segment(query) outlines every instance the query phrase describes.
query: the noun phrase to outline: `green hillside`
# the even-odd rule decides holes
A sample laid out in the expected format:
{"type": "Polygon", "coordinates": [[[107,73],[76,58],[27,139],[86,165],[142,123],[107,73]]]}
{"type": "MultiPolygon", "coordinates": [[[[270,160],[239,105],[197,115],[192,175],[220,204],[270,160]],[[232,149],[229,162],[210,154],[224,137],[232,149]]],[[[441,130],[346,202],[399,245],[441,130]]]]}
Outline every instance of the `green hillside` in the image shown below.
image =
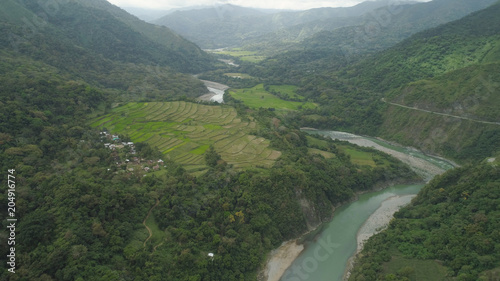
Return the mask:
{"type": "Polygon", "coordinates": [[[424,188],[410,206],[404,208],[396,214],[388,229],[370,239],[360,254],[352,275],[348,280],[496,280],[499,274],[500,258],[498,250],[500,246],[499,231],[500,227],[498,219],[500,215],[498,208],[500,197],[500,176],[498,168],[485,161],[477,166],[466,167],[450,171],[434,180],[424,188]]]}
{"type": "MultiPolygon", "coordinates": [[[[155,99],[170,100],[176,97],[196,97],[207,91],[202,82],[189,75],[177,73],[167,61],[161,64],[151,58],[153,54],[166,58],[167,53],[180,58],[174,63],[180,63],[186,68],[206,60],[202,57],[192,56],[189,61],[182,62],[182,55],[175,55],[175,50],[167,51],[167,47],[152,43],[149,49],[136,53],[135,48],[143,48],[136,44],[143,44],[149,41],[116,19],[105,11],[94,9],[89,20],[82,16],[89,12],[91,8],[83,8],[74,3],[57,6],[56,10],[50,13],[49,23],[43,19],[49,16],[42,10],[39,17],[18,2],[10,0],[0,3],[9,16],[0,17],[0,35],[6,40],[0,40],[0,48],[3,52],[4,71],[12,76],[11,70],[38,62],[57,69],[57,73],[67,79],[86,83],[104,90],[114,98],[128,100],[150,100],[155,99]],[[69,14],[88,24],[79,26],[78,21],[71,21],[69,14]],[[138,39],[140,43],[128,45],[127,37],[138,39]]],[[[30,2],[28,7],[36,11],[38,5],[30,2]]]]}
{"type": "Polygon", "coordinates": [[[500,3],[474,14],[464,19],[420,34],[383,54],[386,61],[379,60],[375,65],[375,73],[385,71],[378,85],[380,89],[398,87],[387,93],[386,99],[389,103],[382,116],[383,122],[379,132],[381,136],[399,141],[408,145],[417,146],[432,153],[437,153],[460,160],[471,159],[479,160],[496,152],[500,146],[500,76],[499,72],[500,42],[500,23],[497,16],[500,11],[500,3]],[[400,61],[398,69],[395,59],[400,61]],[[416,82],[404,84],[412,79],[416,82]],[[405,71],[401,72],[399,67],[404,67],[405,71]]]}
{"type": "MultiPolygon", "coordinates": [[[[48,31],[51,37],[58,37],[71,43],[90,50],[107,58],[124,62],[151,64],[170,67],[180,72],[199,72],[210,68],[212,61],[210,57],[196,46],[167,29],[144,23],[104,0],[94,0],[92,1],[75,1],[59,3],[53,7],[47,7],[37,2],[27,2],[22,4],[36,15],[42,15],[54,30],[46,30],[42,29],[38,32],[44,32],[48,31]]],[[[33,15],[29,19],[37,17],[33,15]]]]}
{"type": "Polygon", "coordinates": [[[261,167],[271,167],[276,159],[280,156],[281,152],[269,149],[269,140],[251,135],[252,131],[258,130],[257,124],[253,121],[243,122],[237,115],[236,111],[232,107],[201,105],[195,103],[177,102],[170,103],[131,103],[115,109],[109,114],[101,117],[92,123],[92,127],[105,128],[115,134],[127,135],[135,142],[146,142],[169,158],[182,165],[187,171],[192,172],[206,171],[208,167],[204,154],[210,146],[214,146],[215,151],[219,153],[224,161],[238,168],[261,167]]]}
{"type": "MultiPolygon", "coordinates": [[[[496,2],[496,0],[483,0],[479,1],[457,0],[435,0],[430,2],[407,5],[396,7],[391,6],[378,9],[371,13],[364,16],[362,20],[362,24],[351,27],[346,27],[331,31],[327,31],[316,34],[301,43],[301,47],[318,49],[323,48],[331,49],[337,46],[342,46],[343,51],[348,56],[355,56],[363,53],[378,51],[391,47],[401,41],[418,32],[444,24],[461,18],[471,13],[485,8],[496,2]]],[[[349,59],[355,59],[355,57],[349,59]]]]}
{"type": "Polygon", "coordinates": [[[470,118],[474,120],[479,120],[495,122],[500,122],[500,96],[498,93],[500,86],[500,63],[487,63],[474,65],[458,70],[449,72],[443,75],[432,79],[422,80],[408,84],[402,88],[393,91],[388,95],[387,99],[395,103],[417,108],[459,116],[470,118]]]}
{"type": "Polygon", "coordinates": [[[497,3],[491,7],[472,14],[462,19],[419,33],[405,41],[356,65],[348,72],[348,77],[357,77],[362,85],[374,88],[380,92],[402,86],[409,82],[425,79],[463,68],[474,64],[491,63],[499,58],[500,30],[500,20],[497,16],[500,12],[500,4],[497,3]]]}

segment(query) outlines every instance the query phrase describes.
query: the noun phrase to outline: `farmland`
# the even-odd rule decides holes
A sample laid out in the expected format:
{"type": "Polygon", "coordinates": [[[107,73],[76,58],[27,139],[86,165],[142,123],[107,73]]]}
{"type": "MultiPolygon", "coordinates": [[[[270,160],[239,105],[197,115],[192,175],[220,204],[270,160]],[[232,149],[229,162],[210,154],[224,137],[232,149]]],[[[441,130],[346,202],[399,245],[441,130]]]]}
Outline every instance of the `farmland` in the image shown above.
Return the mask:
{"type": "MultiPolygon", "coordinates": [[[[298,110],[302,108],[315,108],[316,104],[309,102],[300,102],[283,100],[276,96],[265,90],[263,84],[260,84],[252,88],[231,90],[229,92],[232,97],[243,102],[248,106],[252,108],[274,108],[277,110],[298,110]]],[[[292,88],[285,88],[282,86],[274,86],[273,90],[278,92],[285,91],[282,89],[286,89],[285,94],[288,95],[292,95],[292,88]]]]}
{"type": "Polygon", "coordinates": [[[179,101],[177,102],[165,102],[131,103],[121,107],[113,109],[111,113],[94,120],[91,126],[99,128],[105,128],[111,132],[117,134],[127,135],[135,142],[146,142],[155,147],[169,158],[183,165],[186,170],[193,173],[199,173],[204,171],[208,168],[205,163],[204,156],[205,151],[212,145],[221,156],[223,160],[237,168],[259,167],[270,167],[282,152],[269,149],[269,140],[249,134],[251,130],[256,129],[256,123],[252,121],[243,121],[238,117],[234,108],[226,106],[213,106],[179,101]]]}
{"type": "Polygon", "coordinates": [[[249,51],[243,50],[240,48],[230,48],[232,49],[227,49],[212,51],[213,53],[218,54],[227,55],[238,58],[243,61],[251,62],[256,63],[261,61],[265,59],[265,57],[260,55],[253,51],[249,51]]]}
{"type": "Polygon", "coordinates": [[[292,85],[270,85],[269,88],[271,92],[275,92],[287,97],[289,99],[293,99],[303,101],[306,99],[304,97],[299,95],[296,93],[297,87],[292,85]]]}

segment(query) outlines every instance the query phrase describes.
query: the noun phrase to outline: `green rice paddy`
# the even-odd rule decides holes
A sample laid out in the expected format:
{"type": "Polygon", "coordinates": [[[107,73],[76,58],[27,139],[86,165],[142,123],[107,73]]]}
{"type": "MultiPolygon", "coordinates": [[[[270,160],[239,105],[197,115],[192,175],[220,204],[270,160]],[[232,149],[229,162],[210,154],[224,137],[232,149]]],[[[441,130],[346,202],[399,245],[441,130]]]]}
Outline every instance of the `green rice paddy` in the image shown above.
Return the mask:
{"type": "MultiPolygon", "coordinates": [[[[304,102],[288,101],[281,99],[265,90],[263,84],[260,84],[252,88],[230,90],[229,93],[232,97],[243,102],[248,106],[252,108],[274,108],[277,110],[297,110],[309,108],[314,108],[318,105],[310,102],[304,102]]],[[[275,90],[285,91],[291,95],[293,90],[293,86],[289,87],[281,86],[273,86],[275,90]]],[[[297,95],[295,93],[292,94],[297,95]]]]}
{"type": "Polygon", "coordinates": [[[251,62],[256,63],[261,61],[265,59],[267,57],[259,55],[257,52],[253,51],[247,51],[240,48],[231,48],[233,49],[228,49],[215,51],[212,53],[227,55],[239,58],[243,61],[251,62]]]}
{"type": "Polygon", "coordinates": [[[270,85],[269,87],[271,91],[280,93],[281,94],[287,96],[291,99],[297,99],[303,101],[305,100],[305,97],[301,96],[296,93],[297,89],[297,86],[289,85],[270,85]]]}
{"type": "Polygon", "coordinates": [[[260,167],[270,167],[281,154],[281,152],[270,149],[268,140],[248,134],[249,131],[255,129],[257,125],[254,121],[244,122],[239,119],[234,108],[226,106],[214,106],[178,101],[180,102],[166,102],[132,103],[113,109],[111,113],[95,119],[91,125],[98,128],[105,128],[112,133],[127,135],[135,142],[146,142],[155,147],[171,159],[182,165],[190,172],[199,174],[199,172],[207,169],[204,158],[205,152],[211,144],[227,163],[232,164],[237,168],[260,167]]]}

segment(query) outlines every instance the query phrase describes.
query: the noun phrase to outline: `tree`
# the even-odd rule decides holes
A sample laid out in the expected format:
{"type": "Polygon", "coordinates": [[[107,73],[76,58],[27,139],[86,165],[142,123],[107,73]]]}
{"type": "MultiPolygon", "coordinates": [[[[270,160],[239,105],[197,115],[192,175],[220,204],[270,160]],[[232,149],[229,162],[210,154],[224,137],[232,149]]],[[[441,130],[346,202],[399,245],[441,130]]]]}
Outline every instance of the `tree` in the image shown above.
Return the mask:
{"type": "Polygon", "coordinates": [[[219,160],[221,160],[221,156],[217,153],[212,145],[211,145],[207,151],[205,153],[205,160],[208,166],[213,167],[217,166],[219,160]]]}

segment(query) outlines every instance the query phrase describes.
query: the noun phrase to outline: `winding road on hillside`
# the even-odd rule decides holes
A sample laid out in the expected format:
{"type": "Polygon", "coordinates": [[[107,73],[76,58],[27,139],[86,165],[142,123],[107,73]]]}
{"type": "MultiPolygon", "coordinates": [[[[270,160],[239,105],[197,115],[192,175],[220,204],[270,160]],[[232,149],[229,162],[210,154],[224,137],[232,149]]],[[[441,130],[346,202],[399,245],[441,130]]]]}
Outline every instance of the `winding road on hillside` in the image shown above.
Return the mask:
{"type": "Polygon", "coordinates": [[[500,125],[500,122],[492,122],[473,119],[466,117],[459,116],[442,113],[438,112],[421,109],[415,107],[411,107],[399,104],[386,101],[385,98],[382,98],[381,101],[388,104],[408,109],[413,110],[429,113],[448,117],[456,118],[478,123],[494,125],[500,125]]]}

